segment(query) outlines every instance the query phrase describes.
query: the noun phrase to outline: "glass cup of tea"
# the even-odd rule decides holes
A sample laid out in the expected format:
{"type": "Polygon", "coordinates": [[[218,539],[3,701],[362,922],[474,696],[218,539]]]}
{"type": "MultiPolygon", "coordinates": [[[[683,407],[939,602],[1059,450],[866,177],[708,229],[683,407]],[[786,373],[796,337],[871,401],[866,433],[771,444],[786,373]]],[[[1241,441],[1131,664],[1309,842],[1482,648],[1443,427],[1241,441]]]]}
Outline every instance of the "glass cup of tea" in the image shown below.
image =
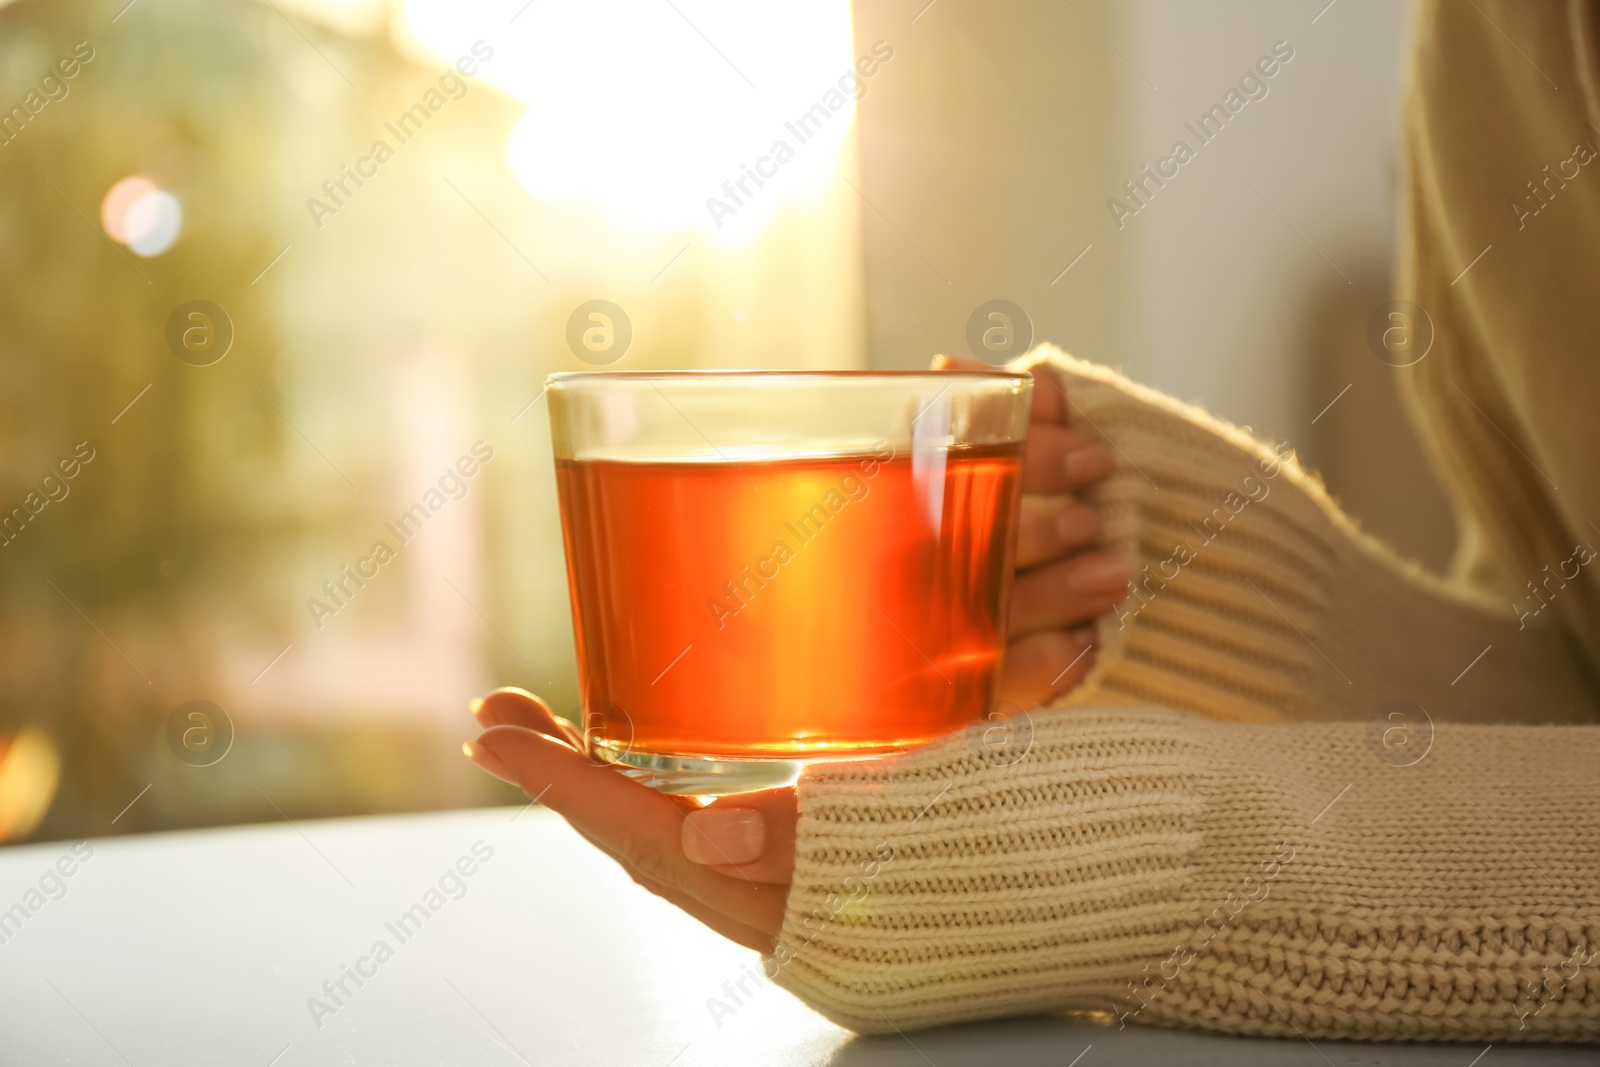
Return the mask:
{"type": "Polygon", "coordinates": [[[880,756],[933,740],[982,719],[994,700],[1005,642],[1032,377],[988,370],[939,372],[588,372],[551,375],[548,394],[583,707],[582,729],[592,755],[667,793],[712,796],[790,784],[807,761],[880,756]]]}

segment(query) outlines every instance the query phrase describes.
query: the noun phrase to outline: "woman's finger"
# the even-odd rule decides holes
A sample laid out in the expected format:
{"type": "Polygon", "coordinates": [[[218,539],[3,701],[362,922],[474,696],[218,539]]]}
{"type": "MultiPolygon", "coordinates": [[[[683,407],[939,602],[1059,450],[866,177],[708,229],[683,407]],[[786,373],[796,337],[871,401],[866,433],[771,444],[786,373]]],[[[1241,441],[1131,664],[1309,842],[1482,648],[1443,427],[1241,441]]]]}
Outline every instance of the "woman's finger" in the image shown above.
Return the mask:
{"type": "MultiPolygon", "coordinates": [[[[1032,370],[1035,380],[1030,413],[1029,437],[1024,457],[1024,492],[1047,494],[1071,493],[1088,487],[1105,478],[1112,469],[1110,453],[1097,439],[1070,426],[1069,405],[1057,371],[1046,363],[1039,363],[1032,370]]],[[[932,365],[935,370],[991,370],[996,368],[977,360],[947,356],[936,356],[932,365]]]]}
{"type": "Polygon", "coordinates": [[[1030,369],[1035,381],[1031,400],[1030,421],[1036,424],[1041,422],[1065,425],[1070,423],[1069,410],[1059,373],[1049,363],[1040,361],[1030,369]]]}
{"type": "Polygon", "coordinates": [[[701,809],[690,812],[683,823],[682,842],[686,857],[728,876],[747,878],[754,882],[788,886],[793,876],[797,806],[794,787],[783,788],[719,798],[701,809]]]}
{"type": "Polygon", "coordinates": [[[930,368],[935,371],[958,370],[972,371],[997,370],[998,368],[983,361],[968,357],[954,356],[941,354],[933,357],[930,364],[930,368]]]}
{"type": "Polygon", "coordinates": [[[1030,428],[1023,459],[1023,492],[1038,494],[1063,494],[1079,492],[1104,479],[1112,470],[1111,458],[1107,449],[1095,439],[1077,430],[1049,423],[1034,423],[1030,428]]]}
{"type": "Polygon", "coordinates": [[[469,709],[482,728],[486,729],[499,725],[510,725],[533,729],[564,742],[579,751],[584,749],[580,730],[568,721],[556,715],[542,699],[522,689],[507,687],[493,691],[483,698],[470,702],[469,709]]]}
{"type": "MultiPolygon", "coordinates": [[[[1067,407],[1058,372],[1046,362],[1041,361],[1029,369],[1036,381],[1031,396],[1030,422],[1067,423],[1067,407]]],[[[933,358],[931,366],[935,370],[965,370],[990,371],[1004,369],[974,358],[940,355],[933,358]]]]}
{"type": "Polygon", "coordinates": [[[682,848],[682,825],[687,813],[669,797],[632,780],[608,766],[591,764],[581,755],[530,729],[499,725],[483,733],[471,746],[468,754],[492,773],[508,772],[523,790],[566,818],[578,830],[636,874],[690,896],[748,926],[766,930],[781,920],[788,887],[762,884],[740,877],[729,877],[687,859],[682,848]]]}
{"type": "Polygon", "coordinates": [[[1073,556],[1017,575],[1013,586],[1009,632],[1016,636],[1039,630],[1074,626],[1091,621],[1124,600],[1130,576],[1127,566],[1119,556],[1109,552],[1097,551],[1073,556]]]}
{"type": "Polygon", "coordinates": [[[1095,631],[1093,626],[1085,626],[1070,631],[1050,630],[1026,635],[1008,645],[998,692],[999,699],[1025,709],[1047,703],[1058,694],[1069,691],[1085,678],[1095,663],[1095,631]]]}
{"type": "Polygon", "coordinates": [[[1101,530],[1100,520],[1094,510],[1070,498],[1023,496],[1021,503],[1015,566],[1019,569],[1030,568],[1060,557],[1071,551],[1082,548],[1094,542],[1101,530]]]}

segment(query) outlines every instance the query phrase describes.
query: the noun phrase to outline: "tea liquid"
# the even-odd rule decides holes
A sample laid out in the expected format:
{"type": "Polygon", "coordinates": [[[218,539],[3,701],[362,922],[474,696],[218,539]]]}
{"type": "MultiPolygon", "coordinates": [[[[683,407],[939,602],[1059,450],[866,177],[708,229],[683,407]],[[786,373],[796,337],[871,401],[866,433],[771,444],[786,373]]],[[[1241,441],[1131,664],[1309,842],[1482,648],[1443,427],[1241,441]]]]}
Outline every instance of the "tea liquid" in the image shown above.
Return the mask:
{"type": "Polygon", "coordinates": [[[763,462],[652,462],[564,459],[556,465],[587,728],[636,753],[767,758],[865,754],[927,741],[972,722],[989,709],[1001,660],[1020,484],[1020,445],[896,456],[891,452],[763,462]]]}

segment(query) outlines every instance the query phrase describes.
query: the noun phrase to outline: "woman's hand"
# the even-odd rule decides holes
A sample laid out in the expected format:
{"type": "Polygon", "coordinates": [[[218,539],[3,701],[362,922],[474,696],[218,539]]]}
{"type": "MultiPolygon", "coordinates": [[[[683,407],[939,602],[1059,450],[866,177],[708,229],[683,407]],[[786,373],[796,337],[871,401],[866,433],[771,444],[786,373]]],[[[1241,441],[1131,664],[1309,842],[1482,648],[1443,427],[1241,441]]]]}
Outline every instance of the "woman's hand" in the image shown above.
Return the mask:
{"type": "MultiPolygon", "coordinates": [[[[1009,627],[1009,640],[998,697],[1026,710],[1043,703],[1081,682],[1094,663],[1094,619],[1124,600],[1130,575],[1121,557],[1094,547],[1101,529],[1097,515],[1076,496],[1103,480],[1111,472],[1111,458],[1104,445],[1070,426],[1072,408],[1056,371],[1046,362],[1032,368],[1035,378],[1028,440],[1023,463],[1023,496],[1009,627]]],[[[934,369],[994,369],[986,363],[940,356],[933,361],[934,369]]]]}
{"type": "MultiPolygon", "coordinates": [[[[759,951],[771,951],[781,926],[793,871],[797,815],[795,790],[787,788],[721,798],[706,806],[660,793],[586,757],[581,734],[531,693],[505,688],[473,703],[472,710],[484,732],[463,751],[480,766],[562,815],[579,833],[618,862],[635,881],[737,943],[759,951]]],[[[1023,465],[1023,501],[1008,645],[999,696],[1028,709],[1077,684],[1093,663],[1093,619],[1121,601],[1128,580],[1120,558],[1092,548],[1100,530],[1096,515],[1072,496],[1102,480],[1111,471],[1110,457],[1101,445],[1068,426],[1070,405],[1053,368],[1037,366],[1029,439],[1023,465]]],[[[941,357],[935,368],[967,366],[941,357]]]]}
{"type": "Polygon", "coordinates": [[[472,711],[485,732],[463,747],[467,755],[490,773],[521,788],[530,796],[563,816],[579,833],[622,865],[634,881],[740,945],[765,952],[772,949],[781,924],[793,869],[796,816],[795,790],[786,788],[722,798],[703,808],[693,801],[664,795],[584,756],[580,733],[531,693],[503,688],[472,704],[472,711]]]}

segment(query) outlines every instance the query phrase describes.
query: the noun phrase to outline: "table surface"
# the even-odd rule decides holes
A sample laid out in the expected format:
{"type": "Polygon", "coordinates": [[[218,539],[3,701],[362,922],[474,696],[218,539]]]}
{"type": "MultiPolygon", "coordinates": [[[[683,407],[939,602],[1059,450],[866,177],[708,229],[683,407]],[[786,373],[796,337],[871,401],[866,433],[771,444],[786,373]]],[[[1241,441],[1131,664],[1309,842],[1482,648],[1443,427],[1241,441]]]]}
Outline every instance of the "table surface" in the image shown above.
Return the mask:
{"type": "Polygon", "coordinates": [[[281,1067],[315,1064],[586,1065],[605,1067],[987,1065],[1102,1067],[1119,1064],[1429,1065],[1594,1064],[1594,1048],[1491,1047],[1456,1045],[1410,1046],[1240,1039],[1131,1027],[1122,1031],[1060,1020],[1032,1019],[914,1032],[904,1037],[858,1038],[830,1024],[775,986],[760,987],[731,1013],[714,1018],[707,1002],[759,961],[643,891],[549,812],[516,808],[256,826],[108,839],[41,844],[0,851],[0,1064],[232,1064],[281,1067]]]}

